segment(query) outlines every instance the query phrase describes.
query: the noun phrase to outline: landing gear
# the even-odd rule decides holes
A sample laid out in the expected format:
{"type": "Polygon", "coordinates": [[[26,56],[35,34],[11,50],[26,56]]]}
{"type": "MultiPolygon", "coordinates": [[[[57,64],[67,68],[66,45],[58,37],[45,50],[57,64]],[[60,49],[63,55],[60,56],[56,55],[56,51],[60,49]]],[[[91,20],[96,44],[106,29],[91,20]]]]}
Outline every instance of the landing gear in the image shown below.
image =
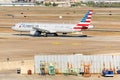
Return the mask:
{"type": "Polygon", "coordinates": [[[30,31],[30,35],[33,36],[40,36],[41,35],[41,31],[38,31],[33,29],[33,30],[30,31]]]}
{"type": "Polygon", "coordinates": [[[62,33],[62,36],[66,36],[68,34],[66,33],[62,33]]]}
{"type": "Polygon", "coordinates": [[[80,37],[87,37],[87,35],[80,35],[80,37]]]}
{"type": "Polygon", "coordinates": [[[46,33],[42,36],[47,37],[48,35],[48,33],[46,33]]]}
{"type": "Polygon", "coordinates": [[[56,33],[54,33],[54,36],[58,36],[58,34],[56,33]]]}
{"type": "Polygon", "coordinates": [[[58,36],[58,34],[56,33],[46,33],[45,32],[44,37],[51,36],[58,36]]]}
{"type": "Polygon", "coordinates": [[[41,32],[40,31],[36,31],[34,35],[35,36],[40,36],[41,34],[41,32]]]}
{"type": "Polygon", "coordinates": [[[21,30],[19,35],[22,35],[22,31],[21,30]]]}

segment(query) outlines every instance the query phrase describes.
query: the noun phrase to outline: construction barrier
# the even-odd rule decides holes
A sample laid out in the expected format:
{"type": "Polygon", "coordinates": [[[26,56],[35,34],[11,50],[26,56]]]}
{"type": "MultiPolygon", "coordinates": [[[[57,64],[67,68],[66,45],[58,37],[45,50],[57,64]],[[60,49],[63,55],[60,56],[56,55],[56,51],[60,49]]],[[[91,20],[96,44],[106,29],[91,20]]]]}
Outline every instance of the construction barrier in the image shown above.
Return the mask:
{"type": "Polygon", "coordinates": [[[102,70],[105,69],[113,70],[115,74],[116,72],[117,74],[117,67],[120,66],[120,55],[86,55],[76,54],[74,55],[37,55],[34,57],[35,61],[34,59],[35,67],[35,73],[40,73],[43,71],[40,71],[40,67],[41,63],[44,64],[45,73],[49,73],[49,64],[52,64],[54,66],[54,70],[58,70],[54,72],[61,73],[66,73],[66,74],[71,72],[72,74],[72,72],[77,73],[102,73],[102,70]],[[86,66],[88,67],[85,67],[86,66]]]}

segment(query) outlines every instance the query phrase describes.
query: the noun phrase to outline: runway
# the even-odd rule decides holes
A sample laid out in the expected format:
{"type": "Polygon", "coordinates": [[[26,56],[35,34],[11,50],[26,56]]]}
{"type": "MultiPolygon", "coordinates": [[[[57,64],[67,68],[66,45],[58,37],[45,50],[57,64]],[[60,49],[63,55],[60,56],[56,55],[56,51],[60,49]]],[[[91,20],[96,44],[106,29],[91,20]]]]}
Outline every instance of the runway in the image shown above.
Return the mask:
{"type": "Polygon", "coordinates": [[[33,59],[34,55],[39,54],[72,54],[74,53],[79,54],[77,53],[89,55],[100,54],[110,54],[119,53],[120,51],[120,37],[118,36],[97,36],[79,37],[36,37],[20,35],[14,35],[14,33],[0,33],[0,39],[1,43],[0,48],[0,61],[4,61],[8,56],[11,60],[32,59],[33,59]]]}

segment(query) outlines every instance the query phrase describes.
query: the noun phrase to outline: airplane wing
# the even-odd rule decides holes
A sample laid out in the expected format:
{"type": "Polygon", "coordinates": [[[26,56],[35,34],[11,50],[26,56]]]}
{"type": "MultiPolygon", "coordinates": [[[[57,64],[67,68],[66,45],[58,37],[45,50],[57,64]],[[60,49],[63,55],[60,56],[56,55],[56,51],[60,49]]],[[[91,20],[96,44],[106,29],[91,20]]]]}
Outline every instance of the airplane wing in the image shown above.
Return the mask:
{"type": "Polygon", "coordinates": [[[54,31],[54,30],[41,27],[33,27],[33,29],[34,29],[41,32],[46,33],[56,33],[56,31],[54,31]]]}

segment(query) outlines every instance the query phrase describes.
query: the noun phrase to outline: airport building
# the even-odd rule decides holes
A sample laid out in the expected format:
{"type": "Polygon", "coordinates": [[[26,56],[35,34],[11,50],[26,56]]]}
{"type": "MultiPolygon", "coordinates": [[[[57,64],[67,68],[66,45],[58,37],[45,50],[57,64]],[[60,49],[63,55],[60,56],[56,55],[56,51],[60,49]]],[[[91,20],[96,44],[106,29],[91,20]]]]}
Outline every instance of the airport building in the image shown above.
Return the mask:
{"type": "Polygon", "coordinates": [[[15,1],[22,2],[34,2],[36,0],[17,0],[15,1]]]}
{"type": "Polygon", "coordinates": [[[21,2],[33,2],[37,0],[0,0],[0,3],[8,3],[21,2]]]}
{"type": "Polygon", "coordinates": [[[109,2],[114,3],[119,3],[120,1],[120,0],[84,0],[84,2],[93,1],[96,3],[97,1],[99,3],[100,2],[111,3],[109,2]]]}
{"type": "Polygon", "coordinates": [[[32,2],[39,1],[37,2],[44,1],[57,2],[79,2],[84,0],[0,0],[0,3],[7,3],[20,2],[32,2]]]}
{"type": "Polygon", "coordinates": [[[112,2],[112,3],[116,2],[120,2],[120,0],[0,0],[0,3],[7,3],[20,2],[32,2],[39,1],[37,2],[43,1],[56,2],[80,2],[81,1],[86,2],[90,1],[99,2],[112,2]]]}
{"type": "Polygon", "coordinates": [[[89,73],[102,73],[103,70],[111,70],[115,72],[113,73],[117,73],[117,71],[120,67],[120,56],[116,55],[118,56],[112,55],[86,55],[78,54],[75,54],[71,55],[36,55],[34,59],[34,63],[35,67],[34,66],[35,73],[40,74],[44,73],[42,72],[46,73],[50,73],[49,72],[51,66],[53,70],[54,68],[54,74],[57,73],[55,74],[60,73],[65,73],[69,71],[73,71],[77,73],[80,73],[88,71],[86,72],[89,73]]]}

